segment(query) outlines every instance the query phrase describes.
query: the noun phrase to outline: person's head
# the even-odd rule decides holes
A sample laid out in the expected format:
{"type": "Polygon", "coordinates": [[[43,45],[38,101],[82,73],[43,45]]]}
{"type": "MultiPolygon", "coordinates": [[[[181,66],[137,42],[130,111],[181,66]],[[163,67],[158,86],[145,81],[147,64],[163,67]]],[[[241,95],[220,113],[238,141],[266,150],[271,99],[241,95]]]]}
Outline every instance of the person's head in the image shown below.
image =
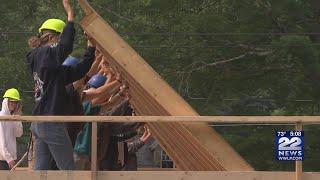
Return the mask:
{"type": "Polygon", "coordinates": [[[15,101],[17,100],[11,99],[9,97],[8,102],[8,108],[11,113],[12,113],[18,110],[20,106],[20,101],[15,101]]]}
{"type": "Polygon", "coordinates": [[[11,113],[15,112],[18,108],[19,110],[20,102],[21,100],[20,95],[17,89],[13,88],[9,89],[5,92],[5,93],[3,97],[3,98],[7,98],[8,100],[8,108],[10,112],[11,113]]]}
{"type": "Polygon", "coordinates": [[[62,64],[64,66],[75,67],[78,63],[79,65],[80,59],[77,58],[72,56],[69,56],[69,58],[68,56],[62,64]]]}
{"type": "Polygon", "coordinates": [[[47,45],[54,44],[59,42],[60,34],[62,33],[64,26],[65,28],[65,24],[62,20],[58,19],[49,19],[45,21],[39,29],[39,35],[37,36],[33,36],[29,39],[28,43],[31,48],[34,48],[47,45]]]}
{"type": "Polygon", "coordinates": [[[96,89],[104,85],[107,80],[108,79],[104,76],[99,74],[95,74],[97,75],[92,76],[88,82],[87,81],[87,86],[88,90],[90,88],[94,88],[96,89]]]}

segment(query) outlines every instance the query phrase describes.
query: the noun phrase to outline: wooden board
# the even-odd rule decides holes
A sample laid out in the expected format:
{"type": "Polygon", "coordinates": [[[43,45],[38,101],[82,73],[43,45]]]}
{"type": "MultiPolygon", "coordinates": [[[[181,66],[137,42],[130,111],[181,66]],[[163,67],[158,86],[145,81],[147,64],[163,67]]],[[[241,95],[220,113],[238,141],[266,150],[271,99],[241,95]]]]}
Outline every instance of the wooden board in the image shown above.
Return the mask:
{"type": "MultiPolygon", "coordinates": [[[[103,55],[110,58],[110,64],[123,75],[129,84],[129,90],[132,97],[132,103],[138,111],[138,115],[142,115],[147,116],[151,115],[196,116],[198,115],[184,99],[179,96],[144,60],[141,56],[132,49],[89,5],[86,0],[79,0],[80,5],[85,11],[87,15],[81,22],[81,25],[88,35],[96,40],[102,51],[103,55]]],[[[239,156],[237,152],[214,131],[204,123],[195,125],[187,123],[150,123],[149,126],[153,134],[160,144],[166,151],[180,170],[252,170],[252,168],[244,159],[239,156]]]]}
{"type": "Polygon", "coordinates": [[[221,124],[277,124],[289,124],[293,125],[297,123],[301,123],[305,125],[316,125],[320,124],[320,116],[89,116],[91,117],[85,116],[0,116],[0,121],[13,121],[36,122],[150,122],[154,123],[163,122],[179,122],[197,124],[203,122],[209,122],[221,124]]]}
{"type": "MultiPolygon", "coordinates": [[[[139,171],[135,172],[97,172],[97,180],[151,180],[149,179],[156,180],[197,180],[262,180],[292,180],[296,177],[294,172],[258,172],[254,171],[250,172],[229,172],[225,171],[209,172],[188,172],[176,171],[164,172],[166,171],[156,172],[139,171]]],[[[16,172],[0,171],[0,179],[3,180],[89,180],[91,177],[91,171],[52,171],[48,172],[44,171],[39,172],[31,171],[14,171],[16,172]]],[[[302,173],[302,180],[320,180],[320,173],[302,173]]]]}
{"type": "Polygon", "coordinates": [[[98,132],[97,127],[97,122],[93,122],[92,124],[92,128],[91,143],[91,180],[96,180],[97,178],[97,169],[98,171],[97,164],[97,133],[98,135],[97,130],[98,132]]]}

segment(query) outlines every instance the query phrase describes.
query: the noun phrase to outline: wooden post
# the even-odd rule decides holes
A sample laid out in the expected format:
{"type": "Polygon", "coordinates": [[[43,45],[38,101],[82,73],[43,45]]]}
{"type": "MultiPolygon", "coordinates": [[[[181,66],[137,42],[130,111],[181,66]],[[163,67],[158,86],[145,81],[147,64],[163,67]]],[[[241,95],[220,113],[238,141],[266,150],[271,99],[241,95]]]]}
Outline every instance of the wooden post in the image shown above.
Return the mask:
{"type": "MultiPolygon", "coordinates": [[[[302,170],[303,172],[302,165],[302,161],[297,161],[295,162],[296,168],[295,166],[296,170],[296,180],[302,180],[302,170]]],[[[295,126],[297,131],[301,131],[302,129],[302,124],[303,123],[299,122],[295,124],[297,125],[295,126]]]]}
{"type": "Polygon", "coordinates": [[[92,180],[96,180],[97,178],[97,122],[92,122],[92,135],[91,139],[92,137],[91,152],[91,178],[92,180]]]}
{"type": "Polygon", "coordinates": [[[125,146],[124,142],[118,142],[118,161],[122,164],[120,165],[124,165],[125,161],[125,153],[124,144],[125,146]]]}
{"type": "Polygon", "coordinates": [[[31,144],[28,150],[29,152],[27,159],[28,161],[28,170],[34,170],[35,166],[35,138],[32,134],[31,137],[32,135],[31,139],[32,137],[32,142],[30,142],[31,144]]]}

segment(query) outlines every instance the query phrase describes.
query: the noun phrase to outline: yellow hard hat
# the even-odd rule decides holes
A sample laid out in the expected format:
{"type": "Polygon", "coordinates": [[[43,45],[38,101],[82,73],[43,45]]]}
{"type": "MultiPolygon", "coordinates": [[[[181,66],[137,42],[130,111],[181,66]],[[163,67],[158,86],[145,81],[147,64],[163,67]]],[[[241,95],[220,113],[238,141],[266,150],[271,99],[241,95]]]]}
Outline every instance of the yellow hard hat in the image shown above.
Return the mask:
{"type": "Polygon", "coordinates": [[[17,89],[13,88],[9,89],[5,92],[5,93],[3,97],[4,98],[10,98],[10,100],[14,100],[18,101],[22,100],[20,99],[20,95],[17,89]]]}
{"type": "Polygon", "coordinates": [[[49,19],[45,21],[39,29],[39,33],[40,33],[44,30],[51,30],[55,31],[59,33],[62,33],[63,29],[64,28],[66,24],[62,20],[58,19],[49,19]]]}

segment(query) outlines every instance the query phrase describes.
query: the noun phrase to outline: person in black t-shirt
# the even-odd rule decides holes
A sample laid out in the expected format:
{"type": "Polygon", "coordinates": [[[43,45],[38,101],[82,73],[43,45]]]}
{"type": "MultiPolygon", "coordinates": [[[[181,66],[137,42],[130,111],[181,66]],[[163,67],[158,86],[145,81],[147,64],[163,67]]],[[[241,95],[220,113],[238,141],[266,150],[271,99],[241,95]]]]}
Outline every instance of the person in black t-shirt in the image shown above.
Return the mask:
{"type": "MultiPolygon", "coordinates": [[[[63,62],[73,50],[73,44],[75,32],[73,20],[74,18],[74,13],[68,0],[62,0],[64,8],[68,16],[68,22],[66,25],[62,20],[56,19],[50,19],[44,22],[40,28],[38,37],[33,37],[29,39],[29,44],[32,49],[27,55],[27,62],[34,79],[35,89],[35,97],[36,103],[33,111],[33,115],[69,115],[69,111],[66,106],[68,105],[68,98],[65,86],[81,78],[89,70],[94,58],[95,46],[88,40],[88,47],[85,54],[83,62],[78,64],[76,68],[63,66],[63,62]]],[[[50,170],[50,157],[56,161],[57,165],[60,170],[74,170],[74,164],[72,146],[64,123],[37,123],[33,122],[31,126],[31,130],[35,136],[36,170],[50,170]]]]}

